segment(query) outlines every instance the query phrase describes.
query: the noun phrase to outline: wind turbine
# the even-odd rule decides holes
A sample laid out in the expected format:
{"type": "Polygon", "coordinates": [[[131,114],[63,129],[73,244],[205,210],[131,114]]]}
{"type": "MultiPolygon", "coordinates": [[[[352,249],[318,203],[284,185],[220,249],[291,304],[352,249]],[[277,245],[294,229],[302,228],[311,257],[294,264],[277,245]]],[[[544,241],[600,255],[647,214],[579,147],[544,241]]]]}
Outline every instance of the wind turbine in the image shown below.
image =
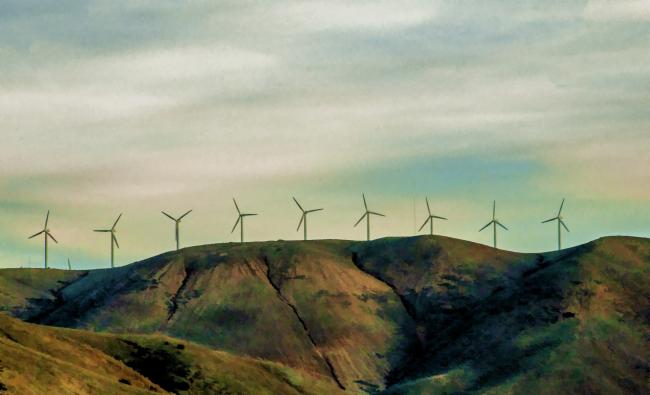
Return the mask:
{"type": "Polygon", "coordinates": [[[112,227],[109,229],[105,229],[93,230],[96,232],[104,232],[111,233],[111,268],[114,268],[114,246],[118,246],[116,247],[119,248],[119,244],[115,235],[116,231],[116,226],[122,215],[122,212],[117,218],[114,223],[112,227]]]}
{"type": "Polygon", "coordinates": [[[498,247],[497,246],[497,229],[496,227],[497,225],[501,227],[505,230],[508,230],[505,226],[498,221],[495,216],[496,203],[494,200],[493,205],[493,216],[491,221],[482,228],[479,231],[479,232],[491,225],[493,225],[493,232],[494,248],[498,247]]]}
{"type": "Polygon", "coordinates": [[[67,258],[67,264],[68,270],[71,270],[71,265],[70,260],[71,259],[67,258]]]}
{"type": "Polygon", "coordinates": [[[46,214],[46,218],[43,230],[29,237],[29,239],[33,238],[39,235],[44,234],[44,266],[46,270],[48,267],[48,237],[52,239],[56,243],[58,244],[57,240],[53,237],[48,228],[49,214],[49,209],[46,214]]]}
{"type": "Polygon", "coordinates": [[[233,201],[235,205],[236,209],[238,213],[238,217],[236,222],[231,231],[232,234],[236,228],[239,223],[240,226],[240,242],[243,243],[244,241],[244,217],[249,216],[255,216],[258,214],[254,213],[242,213],[239,208],[235,199],[233,197],[233,201]]]}
{"type": "Polygon", "coordinates": [[[385,215],[376,212],[370,211],[368,209],[367,203],[365,198],[365,194],[362,193],[362,195],[365,211],[361,218],[355,223],[354,227],[355,227],[365,218],[366,218],[367,224],[367,240],[370,240],[370,215],[375,215],[385,217],[385,215]]]}
{"type": "Polygon", "coordinates": [[[428,212],[428,216],[423,225],[419,228],[418,232],[422,230],[427,223],[428,222],[430,226],[430,235],[433,235],[433,219],[438,219],[447,220],[447,218],[442,217],[434,215],[431,214],[430,206],[427,197],[425,197],[426,204],[428,212]]]}
{"type": "Polygon", "coordinates": [[[307,239],[307,214],[314,212],[325,210],[323,208],[307,210],[304,210],[303,208],[296,199],[294,196],[293,199],[296,204],[301,211],[302,213],[296,232],[300,229],[301,225],[303,225],[304,237],[305,242],[307,239]]]}
{"type": "Polygon", "coordinates": [[[556,217],[547,220],[542,222],[543,223],[547,223],[556,220],[558,221],[557,225],[558,235],[558,250],[561,250],[561,226],[564,227],[567,232],[569,232],[569,230],[565,223],[564,224],[563,218],[561,215],[562,210],[565,200],[563,197],[560,208],[556,217]]]}
{"type": "Polygon", "coordinates": [[[167,216],[167,217],[175,222],[175,234],[176,246],[176,250],[179,250],[179,226],[182,219],[190,213],[193,211],[189,210],[178,218],[175,218],[163,211],[161,211],[163,215],[167,216]]]}

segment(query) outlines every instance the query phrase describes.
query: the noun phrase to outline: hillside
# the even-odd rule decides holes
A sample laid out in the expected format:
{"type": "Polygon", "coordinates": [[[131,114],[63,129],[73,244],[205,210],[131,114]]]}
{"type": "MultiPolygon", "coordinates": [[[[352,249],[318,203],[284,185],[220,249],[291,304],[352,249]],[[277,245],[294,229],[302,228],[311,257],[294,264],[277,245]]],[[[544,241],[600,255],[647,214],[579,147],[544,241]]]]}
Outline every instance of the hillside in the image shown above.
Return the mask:
{"type": "Polygon", "coordinates": [[[331,384],[349,392],[432,393],[643,393],[648,369],[645,335],[649,322],[650,239],[623,237],[604,238],[572,249],[542,254],[517,254],[451,238],[426,236],[382,239],[370,242],[326,241],[220,244],[186,248],[112,270],[72,271],[25,269],[0,269],[0,309],[29,322],[101,332],[140,334],[160,333],[237,355],[262,358],[328,379],[331,384]]]}
{"type": "Polygon", "coordinates": [[[359,249],[356,257],[361,267],[391,285],[410,308],[421,331],[421,350],[388,379],[395,384],[388,392],[394,394],[430,392],[437,393],[548,394],[646,394],[649,368],[646,338],[650,320],[650,239],[616,237],[601,239],[582,246],[554,253],[527,256],[485,250],[479,255],[485,259],[469,259],[464,245],[458,244],[445,248],[420,250],[419,255],[404,254],[405,249],[415,250],[418,243],[393,245],[382,240],[359,249]],[[404,255],[409,256],[398,265],[393,263],[404,255]],[[425,261],[433,261],[436,265],[425,265],[425,261]]]}
{"type": "Polygon", "coordinates": [[[34,325],[0,314],[0,393],[25,394],[44,394],[56,389],[56,394],[107,394],[200,393],[223,394],[245,393],[268,394],[300,394],[337,393],[337,387],[330,382],[272,363],[233,355],[162,336],[100,334],[84,331],[34,325]]]}

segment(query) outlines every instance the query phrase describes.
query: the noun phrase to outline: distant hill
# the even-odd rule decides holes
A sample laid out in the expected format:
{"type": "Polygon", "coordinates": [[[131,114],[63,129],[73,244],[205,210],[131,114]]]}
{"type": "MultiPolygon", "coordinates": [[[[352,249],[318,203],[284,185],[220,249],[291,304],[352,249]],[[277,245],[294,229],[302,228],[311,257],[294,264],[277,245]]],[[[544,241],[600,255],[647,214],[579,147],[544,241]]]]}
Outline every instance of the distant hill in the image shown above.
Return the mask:
{"type": "Polygon", "coordinates": [[[0,309],[29,322],[101,332],[140,334],[160,333],[238,355],[274,361],[312,375],[349,392],[426,393],[644,393],[649,370],[646,333],[650,319],[650,239],[614,236],[562,251],[540,254],[517,254],[451,238],[423,236],[381,239],[369,242],[333,241],[282,241],[258,243],[205,245],[167,253],[114,270],[72,271],[25,269],[0,269],[0,309]]]}

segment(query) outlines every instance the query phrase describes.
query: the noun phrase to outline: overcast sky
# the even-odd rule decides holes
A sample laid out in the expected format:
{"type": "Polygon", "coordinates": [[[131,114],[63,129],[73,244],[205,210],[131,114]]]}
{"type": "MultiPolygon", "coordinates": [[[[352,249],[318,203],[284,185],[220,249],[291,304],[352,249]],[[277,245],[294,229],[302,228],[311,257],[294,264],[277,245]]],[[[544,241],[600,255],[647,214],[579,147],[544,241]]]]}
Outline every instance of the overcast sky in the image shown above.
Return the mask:
{"type": "Polygon", "coordinates": [[[436,224],[436,233],[491,244],[491,232],[477,230],[490,220],[492,199],[497,199],[497,217],[511,229],[500,234],[500,247],[520,251],[544,251],[556,247],[556,228],[539,222],[555,215],[562,197],[566,197],[567,245],[576,245],[610,233],[650,237],[650,1],[305,1],[3,0],[0,9],[0,267],[42,266],[42,240],[26,238],[41,229],[46,211],[51,208],[50,229],[60,243],[50,248],[51,266],[62,268],[67,257],[79,268],[107,266],[110,238],[91,229],[109,226],[120,212],[118,264],[122,265],[173,248],[173,224],[159,210],[176,214],[195,209],[182,223],[182,245],[237,241],[238,233],[229,233],[236,219],[231,197],[237,197],[243,210],[261,214],[247,221],[248,240],[296,239],[299,213],[290,197],[294,194],[307,208],[326,208],[309,218],[312,238],[365,238],[365,227],[351,227],[362,213],[361,193],[366,192],[371,209],[388,215],[373,220],[372,236],[413,235],[426,217],[424,199],[428,195],[434,212],[450,219],[436,224]]]}

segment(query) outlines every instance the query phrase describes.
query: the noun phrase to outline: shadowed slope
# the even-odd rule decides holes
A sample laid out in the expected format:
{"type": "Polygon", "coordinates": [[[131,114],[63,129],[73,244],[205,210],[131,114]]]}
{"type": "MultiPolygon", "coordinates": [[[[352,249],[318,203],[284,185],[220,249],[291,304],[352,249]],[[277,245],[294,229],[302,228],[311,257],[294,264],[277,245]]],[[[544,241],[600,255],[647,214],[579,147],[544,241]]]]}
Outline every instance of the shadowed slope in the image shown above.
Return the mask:
{"type": "Polygon", "coordinates": [[[64,287],[86,275],[86,271],[66,271],[51,269],[45,271],[41,269],[0,269],[0,312],[5,311],[19,317],[30,317],[40,314],[47,309],[54,307],[57,303],[58,294],[64,287]]]}
{"type": "Polygon", "coordinates": [[[575,393],[640,394],[647,390],[645,378],[650,367],[647,362],[648,352],[644,345],[644,334],[649,324],[650,239],[619,237],[601,239],[585,245],[555,253],[522,255],[493,250],[480,251],[483,247],[442,239],[410,239],[392,243],[384,240],[355,248],[357,266],[393,285],[424,330],[424,349],[390,378],[392,382],[402,382],[388,391],[395,394],[427,392],[444,393],[466,392],[571,394],[575,393]],[[475,257],[483,257],[477,267],[475,257]],[[405,250],[418,252],[409,255],[405,250]]]}

